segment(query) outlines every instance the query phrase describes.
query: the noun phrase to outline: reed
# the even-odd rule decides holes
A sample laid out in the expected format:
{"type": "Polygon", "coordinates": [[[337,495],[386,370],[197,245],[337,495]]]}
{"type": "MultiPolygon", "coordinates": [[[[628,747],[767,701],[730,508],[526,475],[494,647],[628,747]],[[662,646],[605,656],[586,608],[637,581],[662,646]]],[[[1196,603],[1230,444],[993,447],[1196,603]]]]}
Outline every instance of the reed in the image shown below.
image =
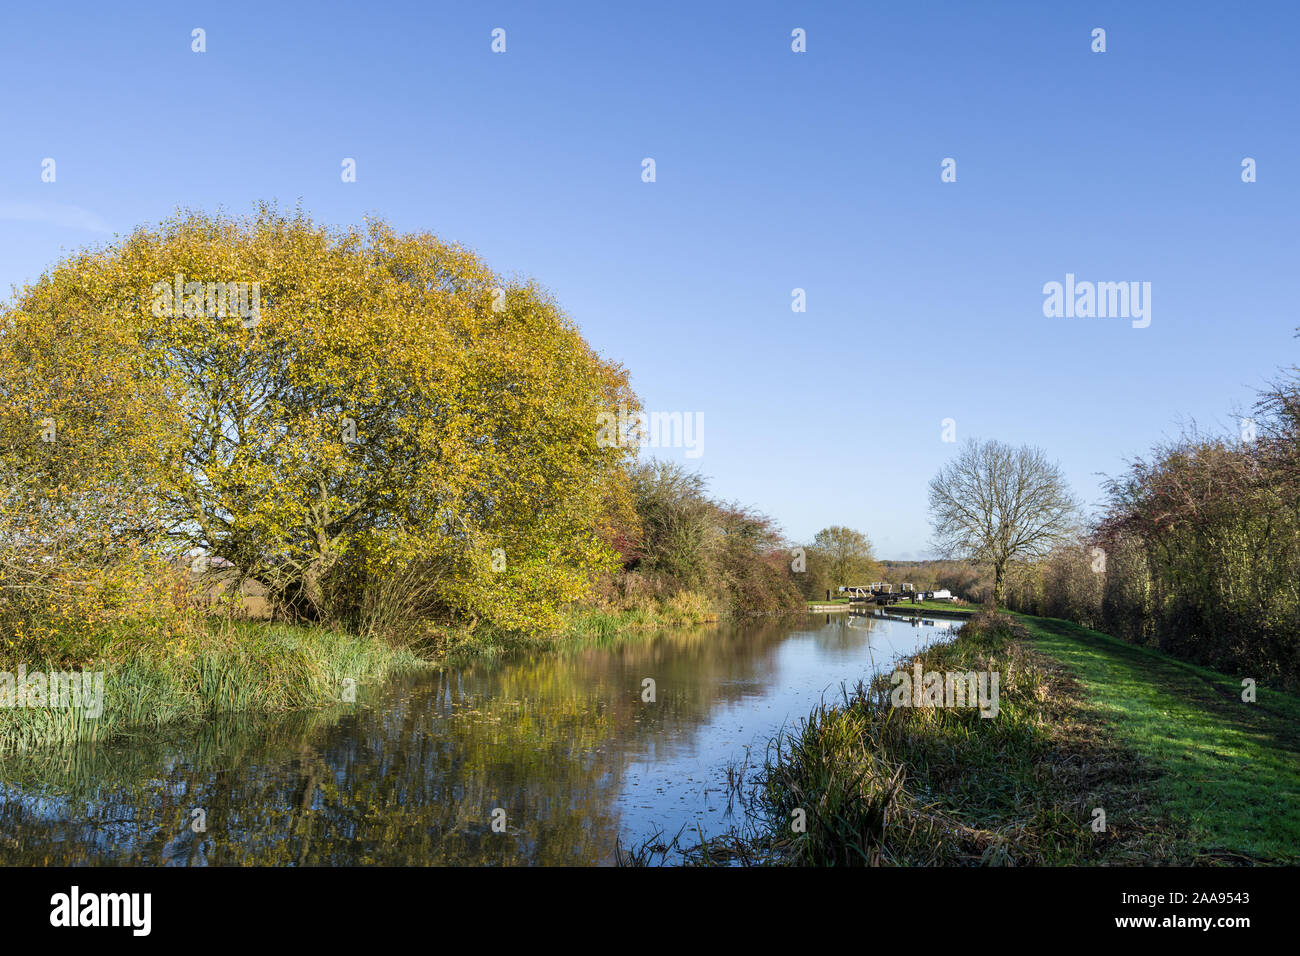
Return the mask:
{"type": "Polygon", "coordinates": [[[1103,733],[1084,737],[1069,731],[1087,723],[1079,708],[1078,686],[1048,659],[1033,651],[1024,625],[1004,614],[981,613],[970,618],[954,641],[934,646],[899,664],[906,671],[918,662],[924,671],[998,671],[1000,678],[998,715],[992,719],[981,717],[977,708],[893,706],[888,674],[848,691],[836,705],[823,703],[770,746],[755,794],[779,862],[817,866],[1067,864],[1124,860],[1140,845],[1142,854],[1173,855],[1173,843],[1155,820],[1139,814],[1119,832],[1093,833],[1090,815],[1092,806],[1141,806],[1137,793],[1147,777],[1140,761],[1108,744],[1103,733]]]}
{"type": "Polygon", "coordinates": [[[412,652],[341,631],[276,623],[215,619],[171,639],[142,641],[124,625],[102,637],[97,655],[74,669],[61,662],[26,662],[26,672],[77,670],[103,672],[103,709],[98,717],[89,716],[86,708],[0,706],[0,757],[44,748],[68,747],[79,742],[108,740],[128,732],[152,730],[181,721],[206,719],[221,713],[280,712],[342,703],[347,689],[377,684],[391,674],[424,665],[412,652]]]}

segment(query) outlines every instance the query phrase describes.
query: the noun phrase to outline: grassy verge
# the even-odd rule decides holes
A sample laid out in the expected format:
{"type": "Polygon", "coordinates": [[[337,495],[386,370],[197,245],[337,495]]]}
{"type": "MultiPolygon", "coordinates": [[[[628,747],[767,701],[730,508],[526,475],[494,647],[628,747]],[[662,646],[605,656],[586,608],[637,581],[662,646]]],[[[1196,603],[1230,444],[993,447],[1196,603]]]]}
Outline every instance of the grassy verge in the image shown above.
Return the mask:
{"type": "Polygon", "coordinates": [[[955,641],[934,647],[899,665],[905,671],[918,662],[924,672],[996,671],[1000,675],[999,714],[985,719],[972,708],[894,706],[888,676],[848,694],[839,706],[822,705],[769,753],[755,797],[768,823],[765,834],[742,842],[734,834],[696,850],[705,861],[726,858],[811,865],[1295,863],[1300,848],[1300,744],[1296,730],[1300,700],[1263,689],[1256,704],[1243,704],[1238,680],[1059,621],[981,614],[970,619],[955,641]],[[804,833],[791,826],[800,810],[807,820],[804,833]],[[1105,831],[1093,830],[1100,809],[1105,815],[1105,831]]]}
{"type": "Polygon", "coordinates": [[[999,672],[999,713],[993,718],[981,717],[977,708],[893,706],[890,678],[883,675],[870,687],[860,686],[838,706],[821,706],[769,755],[757,796],[771,826],[773,852],[780,861],[806,865],[1056,864],[1090,862],[1131,862],[1174,843],[1153,817],[1095,834],[1090,827],[1092,807],[1136,803],[1146,776],[1127,754],[1108,744],[1080,702],[1079,686],[1060,667],[1030,649],[1025,627],[1005,616],[982,615],[971,619],[956,640],[933,647],[899,665],[906,672],[919,663],[923,672],[999,672]],[[806,832],[795,832],[789,823],[801,809],[807,820],[806,832]]]}
{"type": "Polygon", "coordinates": [[[960,605],[949,602],[939,601],[923,601],[915,604],[908,602],[886,606],[885,610],[897,612],[917,612],[930,611],[961,616],[968,616],[978,612],[981,608],[971,605],[960,605]]]}
{"type": "Polygon", "coordinates": [[[1259,686],[1255,703],[1242,702],[1242,676],[1230,676],[1060,620],[1024,618],[1037,649],[1068,667],[1083,687],[1092,710],[1116,731],[1117,738],[1157,772],[1152,794],[1178,824],[1186,849],[1201,860],[1300,862],[1300,698],[1259,686]]]}

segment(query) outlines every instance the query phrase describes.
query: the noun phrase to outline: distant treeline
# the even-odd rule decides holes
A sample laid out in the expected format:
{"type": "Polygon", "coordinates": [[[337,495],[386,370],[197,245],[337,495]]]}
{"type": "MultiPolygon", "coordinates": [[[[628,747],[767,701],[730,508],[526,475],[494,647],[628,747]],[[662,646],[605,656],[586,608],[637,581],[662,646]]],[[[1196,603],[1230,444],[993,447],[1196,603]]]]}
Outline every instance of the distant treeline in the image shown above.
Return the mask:
{"type": "MultiPolygon", "coordinates": [[[[833,567],[834,557],[824,548],[814,544],[806,546],[807,574],[796,575],[796,580],[808,601],[824,599],[828,590],[834,596],[841,579],[857,586],[880,581],[893,585],[895,589],[907,582],[919,590],[949,589],[954,595],[975,603],[986,603],[993,595],[993,578],[989,569],[965,560],[939,560],[905,561],[870,557],[868,553],[847,560],[848,572],[841,572],[833,567]]],[[[826,529],[821,535],[841,529],[826,529]]]]}
{"type": "Polygon", "coordinates": [[[993,595],[993,578],[990,570],[965,560],[944,560],[908,561],[883,560],[879,562],[884,580],[897,586],[903,583],[910,583],[918,590],[949,589],[954,595],[975,603],[986,603],[993,595]]]}

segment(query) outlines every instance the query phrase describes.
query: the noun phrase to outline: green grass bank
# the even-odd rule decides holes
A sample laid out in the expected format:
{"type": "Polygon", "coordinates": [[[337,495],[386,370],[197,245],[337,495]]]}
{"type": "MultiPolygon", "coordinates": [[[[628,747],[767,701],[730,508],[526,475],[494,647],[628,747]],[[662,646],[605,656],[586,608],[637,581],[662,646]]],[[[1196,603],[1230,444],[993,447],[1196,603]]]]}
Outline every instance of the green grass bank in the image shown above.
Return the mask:
{"type": "Polygon", "coordinates": [[[896,613],[911,613],[934,612],[948,616],[967,617],[981,610],[979,606],[967,605],[961,605],[943,601],[924,601],[913,604],[909,602],[886,606],[885,610],[896,613]]]}
{"type": "Polygon", "coordinates": [[[1156,774],[1151,790],[1156,803],[1175,820],[1193,857],[1228,862],[1300,862],[1300,697],[1258,685],[1253,704],[1243,700],[1243,679],[1250,675],[1227,675],[1060,620],[1025,618],[1037,649],[1068,668],[1081,684],[1090,710],[1156,774]]]}

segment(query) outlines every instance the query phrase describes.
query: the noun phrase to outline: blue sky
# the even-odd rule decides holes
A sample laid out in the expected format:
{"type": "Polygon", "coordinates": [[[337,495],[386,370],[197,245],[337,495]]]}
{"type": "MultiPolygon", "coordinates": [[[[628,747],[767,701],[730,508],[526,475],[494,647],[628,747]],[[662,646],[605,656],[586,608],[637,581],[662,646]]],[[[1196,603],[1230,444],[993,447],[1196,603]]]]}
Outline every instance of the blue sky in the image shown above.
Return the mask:
{"type": "Polygon", "coordinates": [[[953,418],[957,435],[1040,445],[1061,463],[1081,499],[1099,501],[1099,480],[1190,420],[1225,426],[1281,368],[1295,364],[1298,143],[1296,5],[1033,3],[312,4],[7,5],[0,20],[0,287],[31,280],[70,249],[103,242],[183,206],[242,213],[269,198],[338,226],[377,214],[403,230],[429,230],[478,250],[496,270],[532,276],[551,289],[599,352],[627,366],[647,409],[703,413],[703,456],[663,451],[706,472],[716,494],[765,509],[798,541],[835,522],[866,530],[886,558],[927,554],[926,482],[959,446],[941,441],[941,421],[953,418]],[[1045,318],[1042,287],[1070,273],[1082,280],[1151,282],[1151,326],[1137,330],[1124,318],[1045,318]],[[1256,159],[1258,182],[1241,182],[1242,158],[1256,159]],[[940,182],[942,159],[956,159],[957,182],[940,182]],[[357,182],[340,181],[343,158],[357,160],[357,182]],[[491,30],[506,29],[506,53],[491,52],[491,30]],[[807,312],[791,312],[792,289],[806,289],[807,312]],[[806,30],[807,53],[791,52],[793,28],[806,30]],[[1106,53],[1090,51],[1094,27],[1106,29],[1106,53]],[[193,28],[206,30],[206,53],[191,52],[193,28]],[[56,159],[56,182],[41,182],[43,158],[56,159]],[[642,182],[642,158],[656,160],[656,182],[642,182]]]}

